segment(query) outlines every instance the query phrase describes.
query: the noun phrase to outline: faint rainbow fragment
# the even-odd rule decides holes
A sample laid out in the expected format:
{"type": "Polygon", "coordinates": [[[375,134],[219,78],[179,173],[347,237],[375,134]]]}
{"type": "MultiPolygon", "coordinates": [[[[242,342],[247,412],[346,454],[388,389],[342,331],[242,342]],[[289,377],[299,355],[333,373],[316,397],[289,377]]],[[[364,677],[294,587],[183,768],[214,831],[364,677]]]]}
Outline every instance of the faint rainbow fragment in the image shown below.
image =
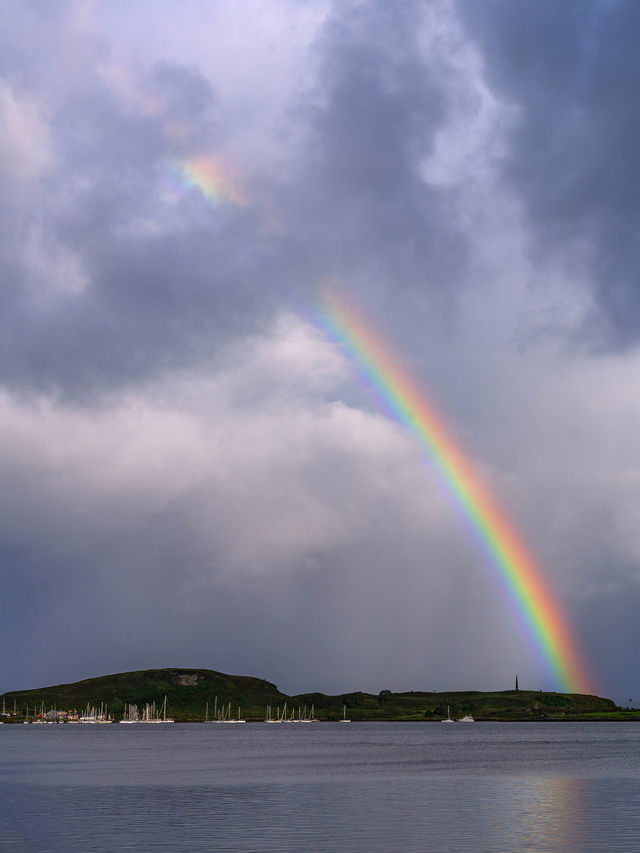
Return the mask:
{"type": "Polygon", "coordinates": [[[244,206],[248,204],[248,200],[235,173],[222,157],[215,155],[208,155],[169,161],[172,171],[181,184],[186,187],[198,189],[211,205],[216,207],[226,203],[238,206],[244,206]]]}

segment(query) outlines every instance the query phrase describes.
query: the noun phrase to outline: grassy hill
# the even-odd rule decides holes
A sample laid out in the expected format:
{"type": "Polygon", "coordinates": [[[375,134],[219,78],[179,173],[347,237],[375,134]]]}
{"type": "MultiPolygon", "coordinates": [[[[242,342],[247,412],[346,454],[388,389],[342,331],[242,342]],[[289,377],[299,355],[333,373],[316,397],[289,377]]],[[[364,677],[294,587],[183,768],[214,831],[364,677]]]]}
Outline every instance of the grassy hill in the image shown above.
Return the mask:
{"type": "Polygon", "coordinates": [[[250,677],[229,675],[205,669],[180,669],[172,668],[121,673],[83,680],[75,683],[7,693],[3,696],[7,710],[13,709],[15,698],[17,711],[24,713],[26,706],[65,709],[84,709],[87,705],[98,706],[103,703],[108,704],[110,712],[118,718],[122,715],[126,704],[134,704],[141,708],[148,702],[162,703],[166,695],[168,712],[175,720],[193,720],[204,719],[207,702],[212,714],[216,698],[220,706],[232,703],[234,713],[241,707],[243,716],[248,719],[263,718],[267,704],[274,706],[281,705],[289,698],[279,692],[276,686],[265,680],[250,677]]]}
{"type": "Polygon", "coordinates": [[[204,720],[207,702],[211,717],[216,699],[219,707],[231,703],[234,716],[240,706],[243,718],[250,720],[264,720],[266,707],[271,704],[273,711],[287,702],[288,709],[315,706],[316,717],[322,720],[336,720],[342,716],[343,704],[352,720],[393,720],[420,721],[439,720],[446,716],[448,705],[454,718],[470,713],[477,720],[640,719],[640,714],[622,711],[609,699],[592,696],[520,690],[496,692],[392,692],[384,689],[378,695],[358,692],[330,696],[320,693],[308,693],[289,697],[268,681],[251,677],[229,675],[205,669],[181,669],[171,668],[114,674],[67,684],[23,691],[14,691],[3,694],[7,711],[12,710],[15,702],[19,721],[28,705],[32,715],[35,708],[83,709],[88,705],[108,704],[110,712],[118,719],[122,715],[126,702],[141,706],[154,701],[160,705],[166,694],[168,714],[178,721],[204,720]]]}

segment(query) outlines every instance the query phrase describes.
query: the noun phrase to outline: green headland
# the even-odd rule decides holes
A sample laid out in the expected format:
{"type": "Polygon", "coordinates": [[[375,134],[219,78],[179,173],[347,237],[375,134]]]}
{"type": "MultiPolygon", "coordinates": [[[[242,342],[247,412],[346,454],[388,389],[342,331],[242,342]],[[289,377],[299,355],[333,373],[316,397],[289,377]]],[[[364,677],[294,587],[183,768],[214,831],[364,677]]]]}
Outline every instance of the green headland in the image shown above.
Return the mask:
{"type": "Polygon", "coordinates": [[[414,691],[396,692],[381,690],[377,695],[358,691],[331,696],[316,691],[291,696],[283,693],[271,682],[253,677],[229,675],[206,669],[167,668],[106,675],[73,683],[28,690],[10,691],[0,696],[5,711],[4,722],[22,722],[28,709],[30,718],[49,709],[82,711],[87,707],[108,706],[109,716],[118,721],[129,704],[142,708],[155,702],[158,708],[166,700],[167,714],[178,722],[199,721],[213,717],[214,709],[229,708],[234,716],[239,712],[246,721],[263,720],[269,705],[273,716],[283,709],[286,701],[288,714],[313,707],[315,717],[322,721],[340,720],[345,706],[347,717],[354,721],[437,721],[446,717],[448,707],[454,719],[470,714],[476,721],[623,720],[640,719],[640,711],[624,710],[607,698],[588,695],[523,690],[431,692],[414,691]]]}

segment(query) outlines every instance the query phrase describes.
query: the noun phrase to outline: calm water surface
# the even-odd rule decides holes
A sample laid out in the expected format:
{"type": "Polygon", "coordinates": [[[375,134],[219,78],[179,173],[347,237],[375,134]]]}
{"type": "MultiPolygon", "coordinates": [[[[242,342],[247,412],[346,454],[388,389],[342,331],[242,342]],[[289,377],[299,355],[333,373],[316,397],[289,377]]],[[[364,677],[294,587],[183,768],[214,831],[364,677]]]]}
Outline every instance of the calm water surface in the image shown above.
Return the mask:
{"type": "Polygon", "coordinates": [[[463,851],[611,852],[640,850],[640,725],[632,723],[496,724],[319,724],[307,725],[28,726],[0,726],[0,852],[5,853],[112,851],[463,851]]]}

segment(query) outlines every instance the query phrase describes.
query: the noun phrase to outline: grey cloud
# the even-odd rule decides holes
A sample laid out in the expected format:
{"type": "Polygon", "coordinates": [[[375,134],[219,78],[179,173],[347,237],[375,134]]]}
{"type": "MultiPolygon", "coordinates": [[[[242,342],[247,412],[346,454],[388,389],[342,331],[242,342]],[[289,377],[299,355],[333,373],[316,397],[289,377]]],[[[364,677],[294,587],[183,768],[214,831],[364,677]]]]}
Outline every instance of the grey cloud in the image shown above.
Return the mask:
{"type": "MultiPolygon", "coordinates": [[[[164,130],[168,112],[158,115],[136,114],[110,91],[92,67],[74,90],[61,93],[59,103],[49,103],[53,164],[28,185],[23,182],[3,213],[5,222],[20,218],[20,224],[7,232],[4,253],[5,305],[1,352],[2,380],[12,386],[59,389],[65,394],[86,395],[152,375],[169,366],[186,363],[230,333],[247,311],[247,302],[264,262],[265,240],[258,231],[259,219],[249,210],[211,210],[195,190],[171,207],[161,199],[168,161],[183,154],[164,130]],[[72,257],[82,271],[87,286],[70,293],[65,286],[65,269],[56,274],[56,256],[61,252],[72,257]]],[[[206,136],[212,145],[207,109],[214,102],[209,84],[193,72],[164,65],[155,70],[154,89],[182,102],[178,118],[190,114],[190,147],[206,136]]],[[[255,319],[262,307],[254,304],[248,313],[255,319]]],[[[169,119],[177,119],[169,108],[169,119]]]]}
{"type": "Polygon", "coordinates": [[[171,116],[182,117],[192,121],[193,117],[206,111],[215,99],[213,87],[196,69],[189,69],[163,61],[159,61],[152,70],[152,78],[156,92],[163,99],[167,111],[171,116]]]}
{"type": "Polygon", "coordinates": [[[100,413],[46,406],[37,420],[29,407],[4,399],[0,541],[8,580],[0,631],[6,644],[17,632],[26,635],[3,670],[12,685],[95,672],[182,663],[270,676],[288,690],[448,686],[473,671],[475,678],[494,679],[496,658],[510,672],[517,646],[499,642],[509,625],[500,619],[494,583],[481,571],[468,576],[468,543],[443,505],[442,497],[403,435],[383,418],[321,401],[282,389],[287,363],[271,379],[273,400],[235,403],[236,386],[256,371],[261,376],[264,353],[260,349],[240,369],[194,388],[194,400],[208,399],[210,410],[195,412],[162,386],[118,411],[105,406],[100,413]],[[468,650],[453,663],[447,654],[433,653],[447,633],[452,612],[460,621],[454,644],[468,650]],[[491,642],[478,642],[489,624],[491,642]]]}
{"type": "MultiPolygon", "coordinates": [[[[194,191],[169,210],[162,200],[165,161],[185,153],[213,150],[233,129],[219,127],[214,81],[207,81],[198,71],[159,60],[146,79],[137,72],[130,84],[139,90],[132,101],[105,77],[110,51],[102,41],[74,59],[76,73],[45,85],[37,71],[49,65],[53,49],[41,33],[42,56],[27,74],[31,54],[14,57],[15,66],[26,74],[22,96],[42,97],[50,132],[52,165],[22,193],[22,241],[12,235],[6,245],[8,289],[1,357],[3,382],[84,397],[152,376],[167,368],[198,362],[231,334],[257,327],[281,300],[307,301],[327,275],[388,290],[407,287],[449,304],[464,268],[465,242],[449,207],[445,190],[429,187],[420,175],[420,162],[429,152],[446,107],[419,43],[420,4],[407,4],[392,13],[387,3],[337,5],[320,35],[315,52],[316,80],[289,116],[301,143],[291,152],[286,184],[259,177],[281,227],[270,228],[268,210],[259,203],[214,210],[194,191]],[[56,292],[49,280],[65,276],[67,258],[87,285],[72,292],[56,292]],[[160,103],[145,111],[143,102],[148,96],[160,103]],[[33,242],[39,246],[40,257],[33,261],[33,242]]],[[[83,33],[65,32],[67,50],[73,52],[83,33]]]]}
{"type": "Polygon", "coordinates": [[[421,5],[410,3],[392,7],[388,3],[353,4],[337,4],[315,48],[319,69],[317,88],[301,112],[308,124],[304,138],[305,156],[298,168],[301,189],[293,205],[302,249],[320,273],[342,276],[357,286],[360,281],[390,290],[409,288],[434,297],[447,287],[454,292],[463,268],[465,242],[448,207],[447,194],[426,184],[421,175],[421,162],[431,151],[435,132],[439,129],[447,109],[435,75],[420,45],[421,5]]]}
{"type": "Polygon", "coordinates": [[[536,263],[544,264],[550,251],[585,252],[594,280],[596,307],[582,331],[593,345],[626,346],[637,342],[640,312],[639,261],[636,221],[640,204],[638,153],[640,141],[640,115],[637,96],[639,61],[635,36],[640,25],[640,7],[631,0],[554,3],[550,0],[533,3],[511,3],[506,0],[494,0],[480,4],[460,0],[458,7],[466,20],[469,34],[480,44],[488,78],[498,94],[521,109],[520,120],[511,136],[504,163],[504,172],[523,202],[537,233],[532,247],[536,263]]]}
{"type": "MultiPolygon", "coordinates": [[[[598,375],[598,360],[576,361],[576,375],[562,373],[557,356],[538,342],[515,356],[512,336],[517,314],[547,310],[517,290],[547,263],[564,286],[553,252],[587,229],[597,263],[621,266],[611,291],[600,290],[601,315],[620,342],[633,339],[616,312],[633,314],[632,279],[622,275],[633,254],[622,210],[634,211],[636,190],[622,182],[632,154],[623,145],[602,46],[613,20],[630,20],[631,6],[520,4],[462,4],[469,35],[483,48],[484,66],[473,64],[473,44],[446,63],[442,55],[461,41],[455,31],[430,51],[425,11],[449,14],[450,3],[334,3],[284,108],[253,136],[245,102],[226,104],[229,88],[197,65],[160,56],[146,68],[119,65],[105,36],[97,39],[72,21],[75,4],[14,4],[0,35],[0,100],[14,120],[0,165],[8,189],[0,198],[2,285],[0,292],[0,381],[11,388],[6,416],[29,400],[64,398],[49,421],[46,405],[20,417],[1,451],[0,543],[7,579],[0,630],[6,647],[24,636],[5,672],[13,687],[153,665],[208,666],[274,678],[283,689],[420,688],[511,684],[514,672],[538,682],[530,648],[488,570],[451,512],[439,512],[440,489],[384,418],[362,412],[377,405],[336,367],[338,354],[271,326],[274,314],[293,305],[306,313],[322,279],[333,276],[359,291],[367,311],[389,308],[386,320],[418,378],[424,376],[450,423],[533,540],[593,652],[599,646],[610,691],[626,683],[601,622],[594,629],[589,610],[604,589],[610,613],[631,619],[621,600],[636,600],[635,483],[613,453],[594,461],[603,447],[634,446],[635,422],[622,434],[606,431],[632,412],[633,362],[598,375]],[[212,207],[195,189],[171,197],[170,159],[220,149],[231,157],[237,152],[249,204],[212,207]],[[522,224],[493,170],[499,162],[537,229],[531,266],[521,257],[522,224]],[[503,144],[512,116],[485,89],[484,73],[494,93],[522,108],[521,121],[503,144]],[[460,297],[455,323],[441,322],[460,297]],[[261,157],[264,137],[279,151],[261,157]],[[124,428],[112,413],[130,407],[124,428]],[[615,407],[610,394],[618,382],[622,401],[615,407]],[[618,586],[605,592],[613,565],[618,586]]],[[[114,15],[110,38],[127,22],[114,15]]]]}

